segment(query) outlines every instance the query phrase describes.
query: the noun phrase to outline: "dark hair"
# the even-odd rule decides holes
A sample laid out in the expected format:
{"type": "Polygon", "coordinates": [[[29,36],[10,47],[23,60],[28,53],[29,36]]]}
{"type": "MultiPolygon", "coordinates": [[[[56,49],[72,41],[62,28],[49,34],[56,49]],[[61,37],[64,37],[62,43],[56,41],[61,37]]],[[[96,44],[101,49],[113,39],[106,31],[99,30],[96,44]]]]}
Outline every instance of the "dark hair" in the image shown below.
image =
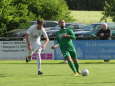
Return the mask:
{"type": "Polygon", "coordinates": [[[37,20],[37,24],[44,24],[43,20],[37,20]]]}

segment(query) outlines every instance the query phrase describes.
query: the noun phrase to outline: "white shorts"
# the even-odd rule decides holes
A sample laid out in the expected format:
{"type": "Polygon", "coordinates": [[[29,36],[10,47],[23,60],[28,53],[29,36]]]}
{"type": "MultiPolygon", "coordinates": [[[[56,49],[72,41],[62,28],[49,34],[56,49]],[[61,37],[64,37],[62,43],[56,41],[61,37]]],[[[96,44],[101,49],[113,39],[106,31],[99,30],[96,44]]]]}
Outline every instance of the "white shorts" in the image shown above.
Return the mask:
{"type": "Polygon", "coordinates": [[[28,56],[31,56],[35,53],[39,54],[40,52],[41,54],[42,48],[39,48],[37,49],[28,50],[28,56]]]}
{"type": "Polygon", "coordinates": [[[36,43],[37,42],[32,42],[32,50],[28,50],[28,55],[30,56],[35,53],[41,53],[42,50],[41,45],[36,43]]]}

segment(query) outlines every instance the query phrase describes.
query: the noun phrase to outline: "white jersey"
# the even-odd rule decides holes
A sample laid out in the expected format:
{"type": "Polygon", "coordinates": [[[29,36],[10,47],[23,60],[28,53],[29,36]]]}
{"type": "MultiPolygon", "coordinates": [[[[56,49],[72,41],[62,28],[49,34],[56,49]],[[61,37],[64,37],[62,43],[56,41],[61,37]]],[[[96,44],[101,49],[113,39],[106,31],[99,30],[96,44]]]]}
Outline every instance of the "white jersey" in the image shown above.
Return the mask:
{"type": "Polygon", "coordinates": [[[42,35],[46,38],[48,38],[47,34],[44,28],[40,29],[41,30],[37,29],[37,24],[36,24],[34,25],[33,25],[28,29],[26,33],[29,34],[29,39],[32,45],[32,49],[40,48],[41,44],[40,39],[41,41],[41,37],[42,35]]]}

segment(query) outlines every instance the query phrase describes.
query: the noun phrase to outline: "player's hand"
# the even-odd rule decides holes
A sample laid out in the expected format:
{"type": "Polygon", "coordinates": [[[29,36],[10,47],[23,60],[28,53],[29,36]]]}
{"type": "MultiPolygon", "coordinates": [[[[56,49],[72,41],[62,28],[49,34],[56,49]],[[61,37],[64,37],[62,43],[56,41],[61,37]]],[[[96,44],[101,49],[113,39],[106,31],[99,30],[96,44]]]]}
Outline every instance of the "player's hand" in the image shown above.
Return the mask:
{"type": "Polygon", "coordinates": [[[57,47],[53,46],[50,48],[54,49],[57,47]]]}
{"type": "Polygon", "coordinates": [[[63,37],[66,38],[70,37],[70,35],[66,34],[64,34],[63,37]]]}
{"type": "Polygon", "coordinates": [[[55,45],[54,45],[50,48],[54,49],[59,47],[59,45],[57,44],[55,45]]]}

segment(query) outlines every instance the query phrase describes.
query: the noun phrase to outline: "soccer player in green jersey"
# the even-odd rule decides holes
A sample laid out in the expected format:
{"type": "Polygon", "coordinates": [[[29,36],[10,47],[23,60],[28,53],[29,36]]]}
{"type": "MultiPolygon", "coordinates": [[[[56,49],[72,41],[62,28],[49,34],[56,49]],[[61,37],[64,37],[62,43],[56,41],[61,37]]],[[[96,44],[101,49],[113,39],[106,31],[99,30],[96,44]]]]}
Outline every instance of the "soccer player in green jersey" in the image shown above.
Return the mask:
{"type": "Polygon", "coordinates": [[[79,66],[77,56],[77,54],[74,46],[72,40],[76,39],[75,35],[72,29],[70,28],[65,28],[65,21],[64,20],[60,20],[59,23],[60,29],[57,33],[56,31],[56,39],[58,43],[59,44],[57,44],[53,46],[52,45],[52,49],[54,49],[58,47],[60,47],[62,53],[64,57],[64,59],[67,59],[69,65],[73,72],[74,72],[75,76],[78,76],[80,74],[79,70],[79,66]]]}

